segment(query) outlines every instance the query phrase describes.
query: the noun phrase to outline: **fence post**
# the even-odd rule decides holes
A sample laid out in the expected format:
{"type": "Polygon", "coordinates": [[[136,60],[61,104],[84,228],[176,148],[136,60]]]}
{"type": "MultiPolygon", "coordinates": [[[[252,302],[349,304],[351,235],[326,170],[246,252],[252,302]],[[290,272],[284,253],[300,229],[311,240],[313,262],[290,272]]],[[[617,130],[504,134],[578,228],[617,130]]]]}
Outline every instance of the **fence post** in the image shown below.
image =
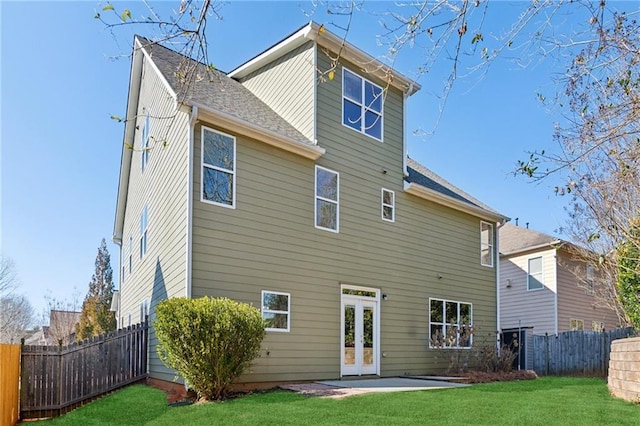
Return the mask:
{"type": "Polygon", "coordinates": [[[549,340],[548,342],[549,337],[548,332],[545,332],[545,375],[549,375],[549,340]]]}

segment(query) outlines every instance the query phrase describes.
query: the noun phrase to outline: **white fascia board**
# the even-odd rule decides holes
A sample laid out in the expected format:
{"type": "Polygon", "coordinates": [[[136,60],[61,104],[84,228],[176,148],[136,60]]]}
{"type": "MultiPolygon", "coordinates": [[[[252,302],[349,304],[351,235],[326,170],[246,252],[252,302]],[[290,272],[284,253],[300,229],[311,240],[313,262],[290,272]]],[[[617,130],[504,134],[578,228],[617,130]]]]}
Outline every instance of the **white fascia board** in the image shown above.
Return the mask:
{"type": "Polygon", "coordinates": [[[320,32],[321,26],[312,21],[308,25],[261,54],[252,59],[229,73],[230,78],[241,79],[253,72],[300,46],[309,40],[314,41],[319,45],[333,52],[342,51],[341,56],[347,60],[366,69],[371,74],[384,81],[388,81],[388,76],[390,72],[392,77],[390,84],[410,96],[422,88],[418,83],[399,73],[375,58],[327,30],[320,32]]]}
{"type": "Polygon", "coordinates": [[[157,76],[161,81],[163,85],[172,98],[175,104],[177,104],[177,96],[176,94],[166,79],[163,74],[158,68],[154,62],[151,55],[147,51],[137,38],[135,40],[136,44],[136,48],[141,50],[147,60],[147,62],[153,69],[157,76]]]}
{"type": "Polygon", "coordinates": [[[405,182],[404,187],[404,191],[408,193],[453,209],[470,214],[489,221],[496,222],[507,219],[503,216],[487,210],[461,201],[445,195],[415,183],[409,183],[405,182]]]}
{"type": "Polygon", "coordinates": [[[252,72],[293,50],[308,41],[307,34],[310,30],[310,26],[306,26],[269,49],[240,66],[227,74],[230,78],[239,79],[245,77],[252,72]]]}
{"type": "Polygon", "coordinates": [[[325,153],[325,149],[315,145],[307,145],[251,123],[231,115],[207,107],[196,103],[190,104],[198,108],[198,119],[212,124],[220,126],[243,135],[270,145],[315,161],[325,153]]]}
{"type": "Polygon", "coordinates": [[[133,147],[136,123],[136,117],[138,106],[142,74],[142,60],[143,56],[137,38],[131,66],[129,88],[125,121],[124,136],[122,146],[120,173],[118,186],[116,210],[113,235],[112,239],[114,243],[121,246],[122,240],[124,220],[129,183],[131,162],[133,150],[127,147],[127,143],[133,147]]]}

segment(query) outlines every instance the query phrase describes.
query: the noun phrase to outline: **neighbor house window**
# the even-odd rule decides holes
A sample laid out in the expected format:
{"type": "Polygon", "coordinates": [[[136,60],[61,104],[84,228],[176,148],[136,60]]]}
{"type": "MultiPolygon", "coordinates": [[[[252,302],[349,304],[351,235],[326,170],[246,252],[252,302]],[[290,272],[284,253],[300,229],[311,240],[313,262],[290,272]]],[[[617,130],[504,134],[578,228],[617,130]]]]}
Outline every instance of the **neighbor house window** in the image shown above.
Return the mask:
{"type": "Polygon", "coordinates": [[[141,146],[142,146],[141,158],[142,164],[142,172],[148,163],[150,154],[150,133],[149,135],[150,127],[150,118],[149,114],[147,114],[143,125],[141,146]]]}
{"type": "Polygon", "coordinates": [[[343,124],[360,132],[382,141],[383,121],[383,92],[382,88],[350,71],[343,67],[343,124]]]}
{"type": "Polygon", "coordinates": [[[539,290],[544,287],[543,280],[543,267],[542,257],[536,257],[528,260],[528,271],[527,290],[539,290]]]}
{"type": "Polygon", "coordinates": [[[338,173],[316,165],[315,188],[315,227],[323,229],[338,232],[339,228],[338,217],[339,219],[339,175],[338,173]]]}
{"type": "Polygon", "coordinates": [[[288,332],[290,329],[290,295],[291,294],[271,291],[262,291],[262,317],[266,324],[265,327],[267,331],[273,331],[288,332]]]}
{"type": "Polygon", "coordinates": [[[430,332],[429,341],[430,348],[471,348],[473,338],[472,313],[472,304],[468,303],[438,299],[429,299],[430,316],[429,317],[429,328],[430,332]]]}
{"type": "Polygon", "coordinates": [[[202,130],[202,201],[226,207],[235,208],[236,169],[236,141],[235,137],[203,127],[202,130]]]}
{"type": "Polygon", "coordinates": [[[587,295],[589,295],[593,296],[595,293],[594,271],[594,266],[591,264],[587,264],[586,269],[586,291],[587,295]]]}
{"type": "Polygon", "coordinates": [[[148,209],[146,205],[141,213],[140,224],[140,258],[142,259],[144,255],[145,255],[147,251],[148,237],[148,209]]]}
{"type": "Polygon", "coordinates": [[[584,329],[584,321],[579,319],[570,319],[570,330],[573,331],[583,331],[584,329]]]}
{"type": "Polygon", "coordinates": [[[592,321],[592,330],[596,332],[604,332],[605,328],[604,327],[604,322],[598,321],[592,321]]]}
{"type": "Polygon", "coordinates": [[[485,266],[493,267],[494,259],[494,238],[493,225],[489,223],[485,222],[481,222],[481,264],[485,266]]]}
{"type": "Polygon", "coordinates": [[[129,272],[131,275],[132,271],[132,263],[133,245],[133,238],[130,234],[129,243],[129,255],[128,259],[129,267],[129,272]]]}
{"type": "Polygon", "coordinates": [[[393,222],[395,221],[395,192],[382,188],[382,219],[386,221],[393,222]]]}

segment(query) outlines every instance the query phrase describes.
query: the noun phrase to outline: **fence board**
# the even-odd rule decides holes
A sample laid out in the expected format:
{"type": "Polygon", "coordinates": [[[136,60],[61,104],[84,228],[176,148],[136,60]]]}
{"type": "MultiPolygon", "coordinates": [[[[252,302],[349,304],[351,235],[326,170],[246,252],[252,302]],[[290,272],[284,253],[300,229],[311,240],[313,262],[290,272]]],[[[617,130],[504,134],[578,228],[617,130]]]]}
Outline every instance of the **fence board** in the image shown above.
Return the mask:
{"type": "Polygon", "coordinates": [[[534,358],[533,367],[538,375],[567,375],[574,374],[606,376],[608,371],[611,341],[636,335],[634,329],[630,327],[601,332],[585,331],[573,331],[561,333],[557,335],[533,335],[534,358]]]}
{"type": "Polygon", "coordinates": [[[20,356],[20,345],[0,344],[0,396],[0,425],[13,425],[17,424],[19,413],[19,388],[20,356]]]}
{"type": "Polygon", "coordinates": [[[22,419],[58,416],[87,401],[131,383],[145,379],[147,375],[146,364],[131,365],[130,358],[147,357],[147,337],[148,327],[146,322],[141,324],[67,346],[22,346],[22,365],[20,399],[20,414],[22,419]]]}

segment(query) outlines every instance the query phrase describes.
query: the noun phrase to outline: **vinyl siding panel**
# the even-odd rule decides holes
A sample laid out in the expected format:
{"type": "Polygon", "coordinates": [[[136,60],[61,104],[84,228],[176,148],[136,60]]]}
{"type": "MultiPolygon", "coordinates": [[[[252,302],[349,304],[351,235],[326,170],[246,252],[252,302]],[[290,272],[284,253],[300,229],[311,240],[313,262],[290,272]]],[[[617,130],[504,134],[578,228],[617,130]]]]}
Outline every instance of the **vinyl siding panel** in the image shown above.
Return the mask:
{"type": "MultiPolygon", "coordinates": [[[[188,113],[176,110],[174,100],[145,58],[142,73],[142,80],[131,170],[125,215],[122,251],[122,263],[125,267],[124,281],[121,285],[121,326],[127,326],[130,313],[132,324],[140,321],[141,303],[146,299],[151,319],[156,304],[167,297],[185,296],[188,174],[188,113]],[[141,166],[142,133],[147,112],[151,113],[150,126],[151,149],[148,163],[143,172],[141,166]],[[140,215],[145,205],[148,209],[148,252],[140,260],[140,215]],[[129,273],[128,265],[129,247],[129,236],[133,236],[133,274],[129,273]]],[[[153,377],[169,380],[173,379],[174,373],[165,368],[157,356],[155,349],[157,341],[152,329],[149,338],[150,344],[149,369],[153,377]]]]}
{"type": "MultiPolygon", "coordinates": [[[[237,180],[236,209],[230,209],[201,202],[200,123],[195,130],[193,245],[193,298],[205,295],[230,297],[260,307],[261,289],[291,293],[291,327],[288,333],[268,332],[263,345],[262,354],[241,381],[251,382],[338,378],[340,374],[340,286],[346,284],[378,289],[389,297],[379,303],[380,331],[381,375],[421,374],[445,370],[449,361],[445,352],[428,348],[428,299],[432,297],[472,303],[478,342],[482,340],[495,344],[496,316],[495,268],[480,266],[480,219],[404,193],[402,163],[402,93],[391,89],[386,99],[384,110],[384,142],[377,141],[342,125],[341,106],[341,66],[334,80],[318,84],[318,144],[328,151],[316,163],[236,134],[237,180]],[[316,164],[340,173],[340,232],[336,233],[314,228],[314,176],[316,164]],[[396,191],[396,223],[381,221],[381,187],[396,191]]],[[[223,132],[234,134],[229,129],[217,128],[223,132]]],[[[203,123],[216,129],[215,123],[203,123]]]]}
{"type": "Polygon", "coordinates": [[[618,327],[618,318],[614,311],[606,307],[601,305],[596,296],[587,294],[584,284],[580,281],[586,277],[586,265],[582,262],[571,259],[570,254],[563,250],[559,251],[558,278],[558,310],[559,332],[570,330],[570,319],[584,320],[584,330],[592,330],[592,321],[603,322],[606,330],[614,329],[618,327]]]}
{"type": "Polygon", "coordinates": [[[556,302],[556,269],[555,248],[543,251],[533,252],[501,258],[500,288],[501,329],[518,328],[519,325],[523,327],[533,327],[533,334],[555,334],[556,302]],[[544,288],[540,290],[527,291],[528,259],[542,256],[543,268],[543,280],[544,288]],[[506,288],[510,281],[511,287],[506,288]]]}
{"type": "Polygon", "coordinates": [[[310,140],[314,140],[314,63],[314,42],[308,42],[266,66],[254,72],[242,79],[241,83],[251,91],[260,99],[291,124],[310,140]]]}

